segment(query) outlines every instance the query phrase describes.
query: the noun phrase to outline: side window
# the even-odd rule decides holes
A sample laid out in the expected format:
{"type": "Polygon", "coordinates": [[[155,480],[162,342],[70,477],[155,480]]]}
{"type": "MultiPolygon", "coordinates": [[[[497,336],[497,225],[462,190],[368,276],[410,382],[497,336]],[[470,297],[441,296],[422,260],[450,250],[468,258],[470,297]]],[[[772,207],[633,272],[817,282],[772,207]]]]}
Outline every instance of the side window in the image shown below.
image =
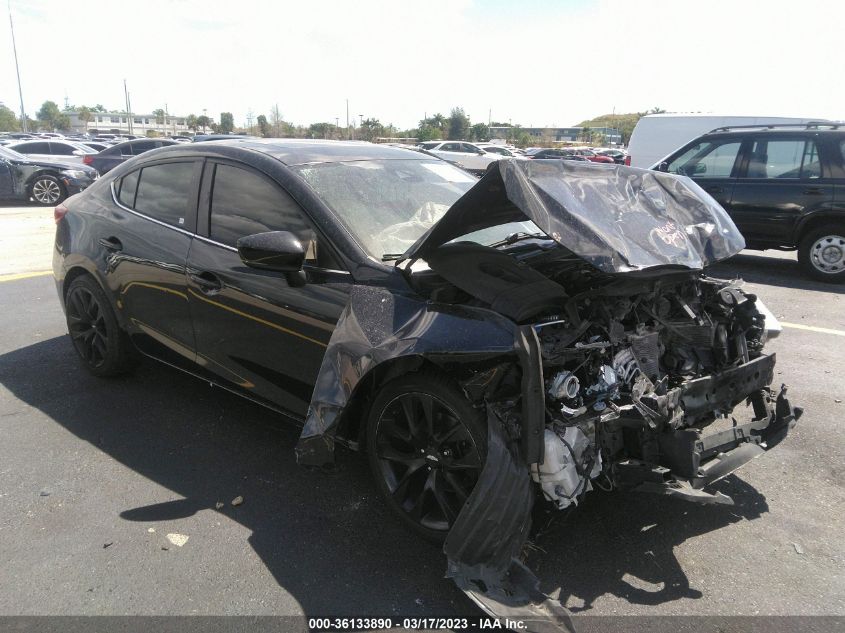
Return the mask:
{"type": "Polygon", "coordinates": [[[117,146],[112,146],[102,150],[101,155],[104,156],[119,156],[121,152],[121,148],[115,147],[117,146]]]}
{"type": "Polygon", "coordinates": [[[464,152],[473,153],[477,153],[481,149],[477,147],[470,144],[464,143],[462,145],[461,143],[462,151],[464,152]]]}
{"type": "Polygon", "coordinates": [[[751,178],[783,179],[816,178],[821,178],[821,167],[815,142],[811,140],[795,139],[774,140],[768,139],[761,139],[754,142],[747,171],[746,177],[751,178]]]}
{"type": "Polygon", "coordinates": [[[74,147],[64,143],[58,143],[53,142],[49,143],[50,149],[50,153],[54,155],[65,155],[69,156],[73,155],[74,147]]]}
{"type": "Polygon", "coordinates": [[[29,154],[49,154],[49,146],[47,142],[31,142],[29,143],[21,144],[20,146],[13,148],[20,153],[29,154]]]}
{"type": "Polygon", "coordinates": [[[210,239],[234,247],[238,239],[251,234],[273,231],[289,231],[295,234],[307,249],[306,259],[312,263],[316,260],[315,233],[307,222],[298,204],[282,189],[261,175],[242,168],[219,164],[215,168],[212,190],[210,216],[210,239]]]}
{"type": "Polygon", "coordinates": [[[461,152],[461,143],[445,143],[440,149],[441,151],[452,152],[461,152]]]}
{"type": "Polygon", "coordinates": [[[670,173],[698,178],[721,178],[730,177],[741,145],[740,141],[724,141],[720,142],[704,141],[693,146],[674,159],[669,162],[667,170],[670,173]]]}
{"type": "Polygon", "coordinates": [[[118,198],[123,205],[130,208],[134,208],[137,187],[140,171],[136,170],[123,177],[120,182],[118,194],[118,198]]]}
{"type": "Polygon", "coordinates": [[[141,168],[134,206],[135,210],[163,222],[176,226],[184,226],[187,215],[195,166],[195,162],[167,163],[141,168]]]}
{"type": "Polygon", "coordinates": [[[157,147],[156,141],[142,141],[134,143],[130,144],[131,150],[132,155],[138,155],[157,147]]]}

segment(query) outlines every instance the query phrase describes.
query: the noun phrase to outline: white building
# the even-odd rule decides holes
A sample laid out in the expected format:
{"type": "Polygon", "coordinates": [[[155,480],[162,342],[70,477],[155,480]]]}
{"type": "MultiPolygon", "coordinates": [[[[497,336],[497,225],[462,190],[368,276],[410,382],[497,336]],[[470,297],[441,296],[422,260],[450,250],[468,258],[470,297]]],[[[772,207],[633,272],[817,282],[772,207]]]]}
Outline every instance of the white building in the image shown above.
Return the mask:
{"type": "Polygon", "coordinates": [[[187,126],[185,117],[167,115],[158,120],[154,114],[141,114],[133,113],[131,116],[124,112],[91,112],[91,121],[87,123],[80,120],[76,110],[63,113],[69,116],[71,130],[75,133],[83,133],[87,132],[93,134],[105,133],[116,134],[133,134],[146,137],[148,131],[154,131],[161,135],[189,134],[193,133],[187,126]]]}

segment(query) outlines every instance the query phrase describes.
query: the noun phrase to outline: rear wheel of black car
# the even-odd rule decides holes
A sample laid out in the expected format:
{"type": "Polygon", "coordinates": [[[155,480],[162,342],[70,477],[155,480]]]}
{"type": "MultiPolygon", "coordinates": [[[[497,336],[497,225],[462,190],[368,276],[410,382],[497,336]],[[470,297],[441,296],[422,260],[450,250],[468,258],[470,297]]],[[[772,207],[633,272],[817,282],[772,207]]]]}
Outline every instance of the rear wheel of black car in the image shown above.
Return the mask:
{"type": "Polygon", "coordinates": [[[134,350],[126,334],[120,328],[116,317],[104,292],[92,277],[85,275],[75,279],[71,284],[66,295],[66,317],[68,329],[73,345],[88,371],[96,376],[103,377],[118,375],[127,371],[133,366],[135,358],[134,350]]]}
{"type": "Polygon", "coordinates": [[[826,225],[808,232],[801,240],[798,251],[799,262],[807,273],[819,280],[834,283],[845,283],[845,228],[834,225],[826,225]]]}
{"type": "Polygon", "coordinates": [[[67,196],[64,186],[56,177],[49,175],[40,175],[30,184],[30,195],[38,204],[49,205],[54,205],[64,200],[67,196]]]}
{"type": "Polygon", "coordinates": [[[368,458],[377,486],[389,505],[409,527],[431,541],[442,543],[479,478],[486,456],[486,425],[483,413],[473,407],[456,385],[445,376],[432,372],[419,372],[400,377],[388,383],[378,394],[370,409],[367,424],[367,444],[368,458]]]}

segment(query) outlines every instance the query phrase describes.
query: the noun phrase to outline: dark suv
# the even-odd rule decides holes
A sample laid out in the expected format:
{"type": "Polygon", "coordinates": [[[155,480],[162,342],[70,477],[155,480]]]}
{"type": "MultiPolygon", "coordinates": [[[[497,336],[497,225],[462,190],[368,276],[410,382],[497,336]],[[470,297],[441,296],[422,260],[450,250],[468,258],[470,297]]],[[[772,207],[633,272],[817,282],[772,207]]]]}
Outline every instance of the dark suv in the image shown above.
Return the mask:
{"type": "Polygon", "coordinates": [[[845,131],[838,124],[819,124],[752,126],[718,128],[690,142],[653,167],[660,171],[689,176],[716,199],[728,212],[742,233],[750,249],[798,250],[799,262],[808,274],[819,280],[845,283],[845,131]]]}

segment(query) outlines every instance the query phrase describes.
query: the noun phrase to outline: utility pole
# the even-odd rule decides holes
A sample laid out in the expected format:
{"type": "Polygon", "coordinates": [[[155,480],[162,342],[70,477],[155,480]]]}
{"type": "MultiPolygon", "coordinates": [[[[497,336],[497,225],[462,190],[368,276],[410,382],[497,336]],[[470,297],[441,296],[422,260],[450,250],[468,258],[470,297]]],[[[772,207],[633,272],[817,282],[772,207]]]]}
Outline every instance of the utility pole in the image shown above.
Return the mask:
{"type": "Polygon", "coordinates": [[[335,117],[336,121],[336,130],[339,130],[339,117],[335,117]]]}
{"type": "Polygon", "coordinates": [[[133,122],[131,110],[129,101],[129,97],[126,79],[123,80],[124,86],[125,100],[125,104],[127,115],[128,130],[129,134],[133,134],[133,122]]]}
{"type": "Polygon", "coordinates": [[[25,111],[19,68],[14,31],[11,8],[11,0],[8,0],[8,8],[13,48],[19,93],[20,103],[21,127],[22,132],[28,132],[28,126],[25,111]]]}
{"type": "Polygon", "coordinates": [[[347,136],[347,140],[351,140],[349,124],[349,101],[347,97],[346,102],[346,122],[347,136]]]}

